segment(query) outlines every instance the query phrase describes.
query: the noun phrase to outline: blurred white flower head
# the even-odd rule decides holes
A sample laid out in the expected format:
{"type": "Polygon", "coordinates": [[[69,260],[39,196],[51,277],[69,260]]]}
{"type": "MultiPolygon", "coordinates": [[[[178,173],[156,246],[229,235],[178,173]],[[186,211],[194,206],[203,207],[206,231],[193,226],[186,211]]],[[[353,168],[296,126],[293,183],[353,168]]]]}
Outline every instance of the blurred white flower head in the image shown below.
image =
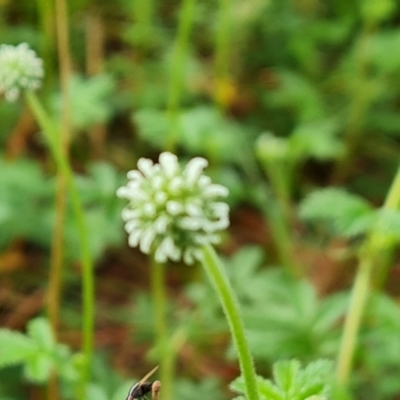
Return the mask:
{"type": "Polygon", "coordinates": [[[221,185],[212,183],[210,177],[203,175],[203,169],[209,164],[204,158],[196,157],[189,161],[183,169],[179,164],[177,157],[169,152],[164,152],[159,157],[159,164],[154,164],[150,159],[140,158],[137,164],[138,169],[128,172],[128,184],[118,189],[117,196],[129,200],[128,205],[122,210],[122,217],[125,222],[125,228],[129,235],[129,246],[134,247],[139,246],[142,252],[147,254],[154,253],[155,260],[162,263],[168,260],[177,261],[182,259],[187,264],[193,264],[200,256],[199,247],[206,244],[213,244],[218,243],[220,238],[218,232],[229,226],[229,208],[227,204],[219,199],[228,196],[228,189],[221,185]]]}
{"type": "Polygon", "coordinates": [[[13,101],[19,97],[21,90],[37,90],[41,85],[44,74],[43,67],[43,63],[41,59],[37,57],[36,53],[25,43],[22,43],[16,46],[8,45],[0,45],[0,92],[4,93],[6,100],[13,101]]]}

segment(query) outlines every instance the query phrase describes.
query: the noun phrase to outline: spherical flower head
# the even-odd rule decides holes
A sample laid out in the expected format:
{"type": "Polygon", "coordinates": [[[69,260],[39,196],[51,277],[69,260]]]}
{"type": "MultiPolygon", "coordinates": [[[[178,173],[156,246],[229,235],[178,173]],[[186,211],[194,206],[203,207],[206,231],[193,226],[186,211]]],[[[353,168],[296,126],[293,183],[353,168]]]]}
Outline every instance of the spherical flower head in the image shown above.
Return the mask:
{"type": "Polygon", "coordinates": [[[35,90],[40,87],[44,73],[43,68],[43,63],[41,59],[37,57],[36,53],[25,43],[22,43],[16,46],[8,45],[0,45],[0,92],[4,93],[6,100],[13,101],[19,97],[21,90],[35,90]]]}
{"type": "Polygon", "coordinates": [[[117,195],[128,200],[128,205],[122,210],[122,217],[125,222],[125,228],[129,235],[129,244],[133,247],[139,246],[142,252],[154,255],[156,261],[162,263],[168,260],[177,261],[182,260],[187,264],[193,264],[195,260],[200,258],[200,246],[218,243],[220,238],[218,233],[229,226],[229,208],[227,204],[219,199],[228,196],[228,190],[224,186],[212,183],[210,177],[203,175],[203,170],[208,164],[204,158],[196,157],[189,161],[183,169],[179,164],[177,157],[169,152],[164,152],[159,157],[159,164],[154,164],[150,159],[140,158],[137,164],[138,169],[128,172],[128,184],[118,189],[117,195]]]}

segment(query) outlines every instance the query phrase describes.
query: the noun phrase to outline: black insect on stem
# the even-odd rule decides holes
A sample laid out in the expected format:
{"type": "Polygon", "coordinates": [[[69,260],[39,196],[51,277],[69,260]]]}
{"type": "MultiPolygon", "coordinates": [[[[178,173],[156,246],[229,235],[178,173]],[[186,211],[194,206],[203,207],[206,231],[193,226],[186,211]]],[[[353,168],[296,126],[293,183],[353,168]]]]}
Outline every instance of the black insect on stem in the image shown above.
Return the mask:
{"type": "Polygon", "coordinates": [[[128,395],[126,399],[126,400],[130,400],[139,399],[142,397],[146,396],[148,393],[152,391],[153,383],[154,382],[150,382],[146,381],[158,368],[158,366],[157,366],[153,369],[143,377],[140,381],[133,385],[129,391],[128,395]]]}

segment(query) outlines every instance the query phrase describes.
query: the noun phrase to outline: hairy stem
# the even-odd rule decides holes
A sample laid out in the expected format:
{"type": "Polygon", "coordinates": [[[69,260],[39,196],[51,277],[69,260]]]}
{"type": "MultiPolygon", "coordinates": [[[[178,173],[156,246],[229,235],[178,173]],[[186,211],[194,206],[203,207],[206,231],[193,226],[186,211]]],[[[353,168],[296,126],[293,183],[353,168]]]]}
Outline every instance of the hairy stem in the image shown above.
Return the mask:
{"type": "Polygon", "coordinates": [[[202,264],[215,290],[220,301],[227,319],[231,333],[238,355],[241,373],[244,379],[246,390],[246,396],[248,400],[259,400],[259,395],[256,382],[256,376],[254,364],[246,339],[243,321],[240,315],[238,302],[225,272],[224,268],[213,247],[207,245],[202,248],[202,264]]]}

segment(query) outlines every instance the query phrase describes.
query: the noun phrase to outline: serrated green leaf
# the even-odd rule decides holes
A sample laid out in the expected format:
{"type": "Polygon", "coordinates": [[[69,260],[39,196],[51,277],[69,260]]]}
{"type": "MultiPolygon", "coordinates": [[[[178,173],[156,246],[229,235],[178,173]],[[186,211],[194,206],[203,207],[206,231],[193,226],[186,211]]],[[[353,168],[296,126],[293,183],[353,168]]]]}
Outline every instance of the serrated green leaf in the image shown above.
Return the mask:
{"type": "Polygon", "coordinates": [[[349,297],[348,293],[338,293],[324,299],[321,304],[316,314],[315,319],[313,325],[313,330],[321,335],[325,334],[331,331],[333,325],[346,313],[349,301],[349,297]]]}
{"type": "Polygon", "coordinates": [[[54,349],[56,342],[49,322],[46,318],[42,317],[37,317],[39,318],[32,319],[28,324],[27,328],[27,332],[28,336],[32,338],[36,342],[38,347],[43,350],[50,352],[54,349]]]}
{"type": "Polygon", "coordinates": [[[289,361],[280,361],[275,363],[273,369],[273,375],[274,379],[277,384],[284,392],[288,392],[293,385],[300,368],[300,362],[296,360],[291,360],[289,361]]]}
{"type": "Polygon", "coordinates": [[[319,395],[328,393],[332,374],[332,362],[325,360],[316,360],[308,365],[300,374],[301,378],[301,387],[298,389],[304,399],[313,395],[319,395]]]}
{"type": "Polygon", "coordinates": [[[333,223],[336,232],[342,235],[350,237],[358,234],[365,233],[372,225],[374,221],[374,212],[370,206],[365,200],[358,196],[348,193],[344,190],[336,188],[327,188],[315,192],[310,195],[301,203],[299,211],[302,218],[309,221],[322,220],[329,221],[333,223]]]}
{"type": "Polygon", "coordinates": [[[283,400],[286,398],[285,397],[281,389],[279,388],[270,381],[265,379],[258,378],[257,383],[260,394],[267,400],[283,400]]]}
{"type": "Polygon", "coordinates": [[[284,70],[276,71],[280,80],[279,88],[273,92],[268,94],[266,101],[273,107],[293,107],[297,111],[299,121],[309,121],[318,119],[324,115],[320,93],[317,91],[315,86],[304,76],[294,71],[284,70]]]}
{"type": "Polygon", "coordinates": [[[38,349],[35,342],[30,338],[18,332],[13,331],[5,329],[0,329],[0,368],[6,366],[20,363],[31,357],[37,353],[38,349]]]}
{"type": "Polygon", "coordinates": [[[325,390],[325,384],[318,382],[320,383],[312,383],[307,385],[307,386],[300,390],[299,397],[298,395],[299,400],[305,400],[313,396],[323,395],[325,390]]]}
{"type": "Polygon", "coordinates": [[[341,126],[338,120],[334,119],[326,120],[315,122],[302,124],[296,127],[289,139],[289,147],[291,156],[296,160],[303,160],[310,157],[321,160],[328,160],[340,157],[344,153],[344,148],[342,143],[337,136],[337,133],[341,126]]]}
{"type": "Polygon", "coordinates": [[[37,353],[36,355],[26,360],[24,367],[24,373],[27,379],[34,382],[44,382],[48,380],[50,376],[53,369],[54,365],[53,359],[48,354],[42,353],[37,353]]]}
{"type": "MultiPolygon", "coordinates": [[[[114,80],[109,75],[103,74],[87,78],[77,75],[72,76],[69,84],[70,88],[71,96],[74,100],[71,104],[71,118],[73,125],[76,129],[87,129],[95,124],[107,122],[111,115],[110,99],[115,86],[114,80]]],[[[53,108],[57,113],[61,113],[62,105],[62,96],[59,94],[53,98],[53,108]]]]}
{"type": "MultiPolygon", "coordinates": [[[[257,388],[263,400],[304,400],[311,396],[320,395],[325,395],[329,393],[332,373],[332,364],[330,361],[321,359],[311,363],[303,369],[300,362],[296,360],[277,361],[273,366],[273,381],[257,377],[257,388]]],[[[240,377],[231,383],[230,388],[238,392],[245,392],[244,378],[240,377]]]]}
{"type": "MultiPolygon", "coordinates": [[[[257,387],[263,399],[268,400],[284,400],[283,392],[275,385],[270,381],[259,376],[257,376],[257,387]]],[[[244,394],[246,391],[244,380],[242,376],[240,376],[229,384],[230,389],[238,393],[244,394]]]]}
{"type": "Polygon", "coordinates": [[[168,118],[164,112],[154,109],[142,109],[133,114],[133,120],[138,127],[138,131],[141,136],[142,137],[157,148],[164,148],[167,139],[167,135],[171,128],[170,122],[168,118]]]}

